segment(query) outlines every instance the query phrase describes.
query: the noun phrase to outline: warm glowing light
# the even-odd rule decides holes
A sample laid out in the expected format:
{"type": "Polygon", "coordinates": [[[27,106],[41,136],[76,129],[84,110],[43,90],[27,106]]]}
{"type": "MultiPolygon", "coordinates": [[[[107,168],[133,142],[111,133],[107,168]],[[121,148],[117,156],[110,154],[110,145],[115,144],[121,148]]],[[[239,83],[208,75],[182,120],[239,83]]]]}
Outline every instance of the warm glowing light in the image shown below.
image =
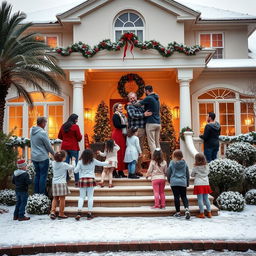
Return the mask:
{"type": "Polygon", "coordinates": [[[178,119],[180,116],[180,111],[179,106],[175,106],[172,110],[172,114],[174,119],[178,119]]]}
{"type": "Polygon", "coordinates": [[[249,125],[247,126],[251,125],[252,121],[251,119],[245,119],[245,125],[249,125]]]}
{"type": "Polygon", "coordinates": [[[88,108],[85,108],[84,111],[84,118],[87,120],[92,120],[93,118],[93,114],[92,109],[88,108]]]}

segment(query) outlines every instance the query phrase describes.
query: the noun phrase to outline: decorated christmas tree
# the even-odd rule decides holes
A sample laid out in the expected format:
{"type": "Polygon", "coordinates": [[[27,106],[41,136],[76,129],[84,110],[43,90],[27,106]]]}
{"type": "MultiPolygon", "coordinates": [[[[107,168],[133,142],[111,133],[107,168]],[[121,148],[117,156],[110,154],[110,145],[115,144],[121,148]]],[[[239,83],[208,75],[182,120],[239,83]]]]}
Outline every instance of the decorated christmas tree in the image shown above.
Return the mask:
{"type": "Polygon", "coordinates": [[[105,140],[109,139],[111,135],[111,131],[109,115],[109,111],[108,107],[103,100],[98,106],[95,118],[94,132],[93,139],[96,142],[105,142],[105,140]]]}
{"type": "Polygon", "coordinates": [[[170,108],[165,104],[161,104],[160,109],[161,121],[161,125],[160,140],[163,141],[167,141],[171,143],[170,148],[170,150],[172,153],[175,148],[176,144],[175,136],[175,132],[172,121],[172,114],[170,108]]]}

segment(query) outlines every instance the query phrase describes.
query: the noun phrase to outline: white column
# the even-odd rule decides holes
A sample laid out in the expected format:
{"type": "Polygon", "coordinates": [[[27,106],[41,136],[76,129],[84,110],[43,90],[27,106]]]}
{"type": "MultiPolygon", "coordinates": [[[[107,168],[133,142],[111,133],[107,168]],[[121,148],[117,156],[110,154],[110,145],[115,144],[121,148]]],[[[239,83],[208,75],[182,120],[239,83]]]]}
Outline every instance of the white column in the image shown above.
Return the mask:
{"type": "MultiPolygon", "coordinates": [[[[190,97],[191,99],[190,92],[190,81],[192,80],[193,76],[193,69],[184,69],[180,68],[182,69],[178,69],[178,75],[177,79],[179,83],[180,87],[180,130],[183,128],[188,126],[188,127],[192,128],[191,125],[191,102],[190,97]]],[[[180,141],[180,148],[182,151],[185,159],[187,163],[190,168],[192,167],[194,161],[193,157],[189,151],[187,146],[186,145],[185,141],[181,140],[180,141]]]]}
{"type": "Polygon", "coordinates": [[[85,71],[83,70],[73,70],[75,71],[70,71],[70,80],[73,86],[73,113],[78,115],[78,122],[77,124],[79,125],[81,133],[83,137],[81,142],[79,143],[80,147],[80,151],[83,151],[84,149],[84,99],[83,92],[85,77],[85,71]]]}

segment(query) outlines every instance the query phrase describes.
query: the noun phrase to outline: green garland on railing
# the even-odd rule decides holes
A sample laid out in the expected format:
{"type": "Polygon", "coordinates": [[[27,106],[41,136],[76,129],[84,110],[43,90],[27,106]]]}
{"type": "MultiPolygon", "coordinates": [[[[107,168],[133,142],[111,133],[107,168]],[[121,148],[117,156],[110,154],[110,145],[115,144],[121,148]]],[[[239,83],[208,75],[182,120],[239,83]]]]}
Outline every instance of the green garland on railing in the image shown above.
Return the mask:
{"type": "Polygon", "coordinates": [[[189,127],[188,126],[183,128],[182,128],[180,133],[180,137],[184,142],[185,140],[185,138],[184,133],[187,132],[193,132],[193,130],[189,127]]]}
{"type": "Polygon", "coordinates": [[[124,53],[124,57],[126,56],[126,52],[130,44],[130,48],[131,54],[134,47],[142,50],[146,50],[153,49],[157,51],[164,57],[169,57],[175,52],[183,53],[187,55],[194,55],[203,48],[198,45],[193,46],[189,47],[184,44],[180,44],[176,42],[169,43],[167,47],[165,47],[158,42],[154,40],[140,42],[135,34],[131,33],[126,33],[121,36],[118,42],[113,42],[109,39],[105,39],[93,47],[89,46],[89,45],[82,42],[79,42],[65,48],[57,47],[54,51],[63,56],[69,56],[73,52],[80,52],[86,58],[90,58],[97,54],[98,52],[103,50],[114,51],[120,51],[125,46],[124,53]]]}

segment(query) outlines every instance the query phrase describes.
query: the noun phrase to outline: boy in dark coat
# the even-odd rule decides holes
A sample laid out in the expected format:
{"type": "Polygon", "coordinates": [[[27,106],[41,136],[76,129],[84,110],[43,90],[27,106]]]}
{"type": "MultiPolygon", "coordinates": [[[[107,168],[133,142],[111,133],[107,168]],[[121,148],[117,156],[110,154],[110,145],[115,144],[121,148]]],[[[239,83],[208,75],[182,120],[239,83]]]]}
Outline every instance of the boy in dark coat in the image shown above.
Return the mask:
{"type": "Polygon", "coordinates": [[[25,214],[25,208],[27,204],[28,196],[28,185],[32,183],[32,181],[29,176],[27,172],[27,165],[25,160],[19,160],[18,162],[17,160],[17,165],[18,169],[15,171],[13,176],[12,183],[16,186],[15,190],[16,194],[16,200],[17,200],[15,209],[14,214],[13,220],[25,221],[30,219],[30,217],[26,217],[25,214]]]}

